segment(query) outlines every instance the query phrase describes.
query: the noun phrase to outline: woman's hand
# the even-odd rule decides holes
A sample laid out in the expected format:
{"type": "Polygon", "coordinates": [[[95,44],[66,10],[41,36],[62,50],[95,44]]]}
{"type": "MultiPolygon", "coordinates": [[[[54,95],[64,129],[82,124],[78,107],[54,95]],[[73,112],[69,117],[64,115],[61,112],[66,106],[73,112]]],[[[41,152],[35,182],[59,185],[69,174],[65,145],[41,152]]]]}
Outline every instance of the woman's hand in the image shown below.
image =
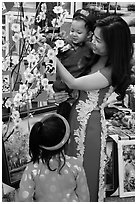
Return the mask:
{"type": "Polygon", "coordinates": [[[58,104],[63,102],[67,100],[69,97],[68,93],[64,91],[60,91],[62,92],[55,92],[54,96],[55,102],[55,104],[58,104]]]}

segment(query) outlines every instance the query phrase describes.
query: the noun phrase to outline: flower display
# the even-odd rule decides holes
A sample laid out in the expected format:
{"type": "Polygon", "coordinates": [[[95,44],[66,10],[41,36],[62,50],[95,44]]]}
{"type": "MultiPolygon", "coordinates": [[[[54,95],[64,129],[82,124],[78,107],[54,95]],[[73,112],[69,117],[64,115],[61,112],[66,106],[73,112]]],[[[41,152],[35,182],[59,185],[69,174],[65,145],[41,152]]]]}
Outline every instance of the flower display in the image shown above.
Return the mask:
{"type": "MultiPolygon", "coordinates": [[[[6,151],[11,162],[10,169],[19,166],[27,161],[26,155],[29,153],[23,152],[28,150],[28,146],[24,146],[29,133],[25,135],[20,128],[22,121],[20,117],[20,111],[22,107],[26,107],[28,114],[28,119],[30,117],[29,106],[32,100],[38,97],[38,95],[44,91],[46,91],[48,98],[51,99],[54,93],[51,83],[49,83],[51,79],[50,76],[54,76],[54,81],[56,78],[56,56],[61,48],[66,44],[63,43],[64,37],[64,33],[56,33],[56,29],[60,28],[64,22],[67,15],[67,10],[65,10],[60,6],[56,6],[52,9],[56,17],[51,20],[52,30],[51,32],[49,25],[48,27],[47,11],[47,7],[46,3],[39,3],[35,15],[34,13],[30,14],[23,12],[23,2],[20,2],[16,5],[18,9],[18,15],[16,16],[8,13],[8,22],[11,23],[11,30],[13,33],[12,37],[12,41],[13,46],[11,46],[9,51],[2,59],[2,72],[10,72],[10,76],[12,79],[12,97],[3,97],[3,107],[10,109],[9,121],[5,124],[3,122],[3,139],[6,147],[6,151]],[[15,85],[17,78],[21,72],[21,79],[19,83],[18,91],[15,91],[15,85]],[[46,22],[44,26],[40,28],[39,23],[42,21],[46,22]],[[13,53],[13,49],[15,46],[18,51],[16,55],[13,53]],[[9,132],[9,125],[12,121],[12,127],[9,132]],[[20,160],[22,156],[24,158],[24,162],[20,160]],[[15,79],[15,75],[17,69],[18,73],[15,79]],[[19,161],[14,161],[16,157],[19,161]],[[15,155],[17,156],[13,155],[13,150],[15,155]],[[16,148],[16,152],[14,151],[16,148]]],[[[5,41],[6,32],[3,28],[2,33],[2,49],[5,50],[9,46],[9,42],[5,41]]]]}
{"type": "MultiPolygon", "coordinates": [[[[52,9],[56,17],[52,19],[51,23],[53,27],[52,32],[49,32],[49,28],[47,22],[48,21],[47,16],[47,7],[46,3],[43,3],[38,6],[36,13],[40,9],[39,13],[34,16],[26,13],[20,14],[21,18],[20,22],[18,22],[18,15],[16,20],[14,15],[9,14],[9,22],[12,23],[11,28],[13,32],[12,39],[16,46],[16,43],[20,44],[22,51],[16,56],[11,54],[13,46],[8,54],[2,59],[3,64],[2,65],[2,71],[11,71],[11,77],[13,76],[15,69],[25,62],[27,65],[24,70],[22,79],[20,83],[18,93],[14,92],[14,96],[11,98],[5,98],[7,99],[2,101],[4,101],[3,106],[11,108],[11,110],[17,109],[21,106],[25,106],[28,101],[33,99],[37,97],[43,90],[48,92],[51,88],[49,84],[48,74],[52,75],[56,75],[56,66],[55,57],[58,53],[58,49],[63,48],[64,44],[63,40],[61,40],[61,33],[55,33],[56,28],[58,28],[63,24],[65,19],[67,15],[67,10],[65,10],[60,6],[56,6],[52,9]],[[38,25],[35,24],[42,22],[40,21],[45,20],[45,25],[43,29],[38,25]],[[48,42],[54,41],[54,45],[55,46],[51,47],[48,42]],[[35,82],[35,88],[33,85],[35,82]]],[[[3,28],[3,48],[5,49],[6,43],[8,42],[4,41],[5,32],[3,28]]],[[[18,3],[16,6],[20,9],[21,3],[18,3]]]]}

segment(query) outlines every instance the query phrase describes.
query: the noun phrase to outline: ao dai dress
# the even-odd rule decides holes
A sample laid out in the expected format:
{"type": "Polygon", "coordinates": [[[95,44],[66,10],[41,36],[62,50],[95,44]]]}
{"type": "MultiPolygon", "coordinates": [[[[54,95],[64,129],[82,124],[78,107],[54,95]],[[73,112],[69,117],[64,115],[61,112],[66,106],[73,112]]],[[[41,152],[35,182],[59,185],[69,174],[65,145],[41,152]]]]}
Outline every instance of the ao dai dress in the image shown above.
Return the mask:
{"type": "MultiPolygon", "coordinates": [[[[73,157],[67,157],[66,155],[66,163],[64,167],[62,169],[60,174],[56,171],[50,171],[46,165],[46,164],[41,163],[43,162],[41,160],[39,164],[37,163],[33,164],[32,162],[28,164],[24,172],[21,180],[20,185],[19,191],[17,195],[17,201],[24,202],[28,201],[29,202],[84,202],[88,202],[89,200],[89,194],[85,173],[80,161],[77,158],[73,157]]],[[[54,168],[58,165],[56,160],[51,159],[50,162],[51,167],[54,168]]]]}
{"type": "MultiPolygon", "coordinates": [[[[71,134],[70,141],[68,149],[68,155],[75,156],[79,158],[83,164],[85,171],[87,179],[88,187],[89,187],[90,199],[91,202],[104,201],[105,195],[105,177],[106,147],[106,143],[107,131],[104,110],[108,97],[112,94],[113,90],[113,86],[109,86],[102,89],[97,90],[85,91],[80,91],[79,97],[72,107],[69,120],[71,129],[71,134]]],[[[111,85],[111,76],[107,69],[103,69],[99,71],[108,81],[111,85]]]]}

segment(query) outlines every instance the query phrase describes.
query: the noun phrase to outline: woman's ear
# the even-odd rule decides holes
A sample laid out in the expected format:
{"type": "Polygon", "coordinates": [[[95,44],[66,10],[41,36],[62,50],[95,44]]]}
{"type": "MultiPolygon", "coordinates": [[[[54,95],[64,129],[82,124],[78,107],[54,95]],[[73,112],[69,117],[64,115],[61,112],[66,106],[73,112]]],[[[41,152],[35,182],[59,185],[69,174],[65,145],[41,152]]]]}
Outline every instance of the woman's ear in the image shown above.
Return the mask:
{"type": "Polygon", "coordinates": [[[92,37],[93,33],[94,32],[90,31],[89,30],[87,38],[90,42],[92,39],[92,37]]]}

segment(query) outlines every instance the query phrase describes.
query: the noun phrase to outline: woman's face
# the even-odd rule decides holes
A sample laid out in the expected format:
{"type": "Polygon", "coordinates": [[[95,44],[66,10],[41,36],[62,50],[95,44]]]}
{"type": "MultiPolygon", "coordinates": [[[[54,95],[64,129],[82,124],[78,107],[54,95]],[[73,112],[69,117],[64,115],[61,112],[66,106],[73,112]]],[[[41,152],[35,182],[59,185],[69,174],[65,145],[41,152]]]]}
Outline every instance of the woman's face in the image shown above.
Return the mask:
{"type": "Polygon", "coordinates": [[[94,34],[92,38],[92,48],[94,53],[99,55],[102,56],[106,56],[107,54],[107,47],[105,42],[101,33],[101,29],[100,27],[96,27],[94,31],[94,34]]]}

